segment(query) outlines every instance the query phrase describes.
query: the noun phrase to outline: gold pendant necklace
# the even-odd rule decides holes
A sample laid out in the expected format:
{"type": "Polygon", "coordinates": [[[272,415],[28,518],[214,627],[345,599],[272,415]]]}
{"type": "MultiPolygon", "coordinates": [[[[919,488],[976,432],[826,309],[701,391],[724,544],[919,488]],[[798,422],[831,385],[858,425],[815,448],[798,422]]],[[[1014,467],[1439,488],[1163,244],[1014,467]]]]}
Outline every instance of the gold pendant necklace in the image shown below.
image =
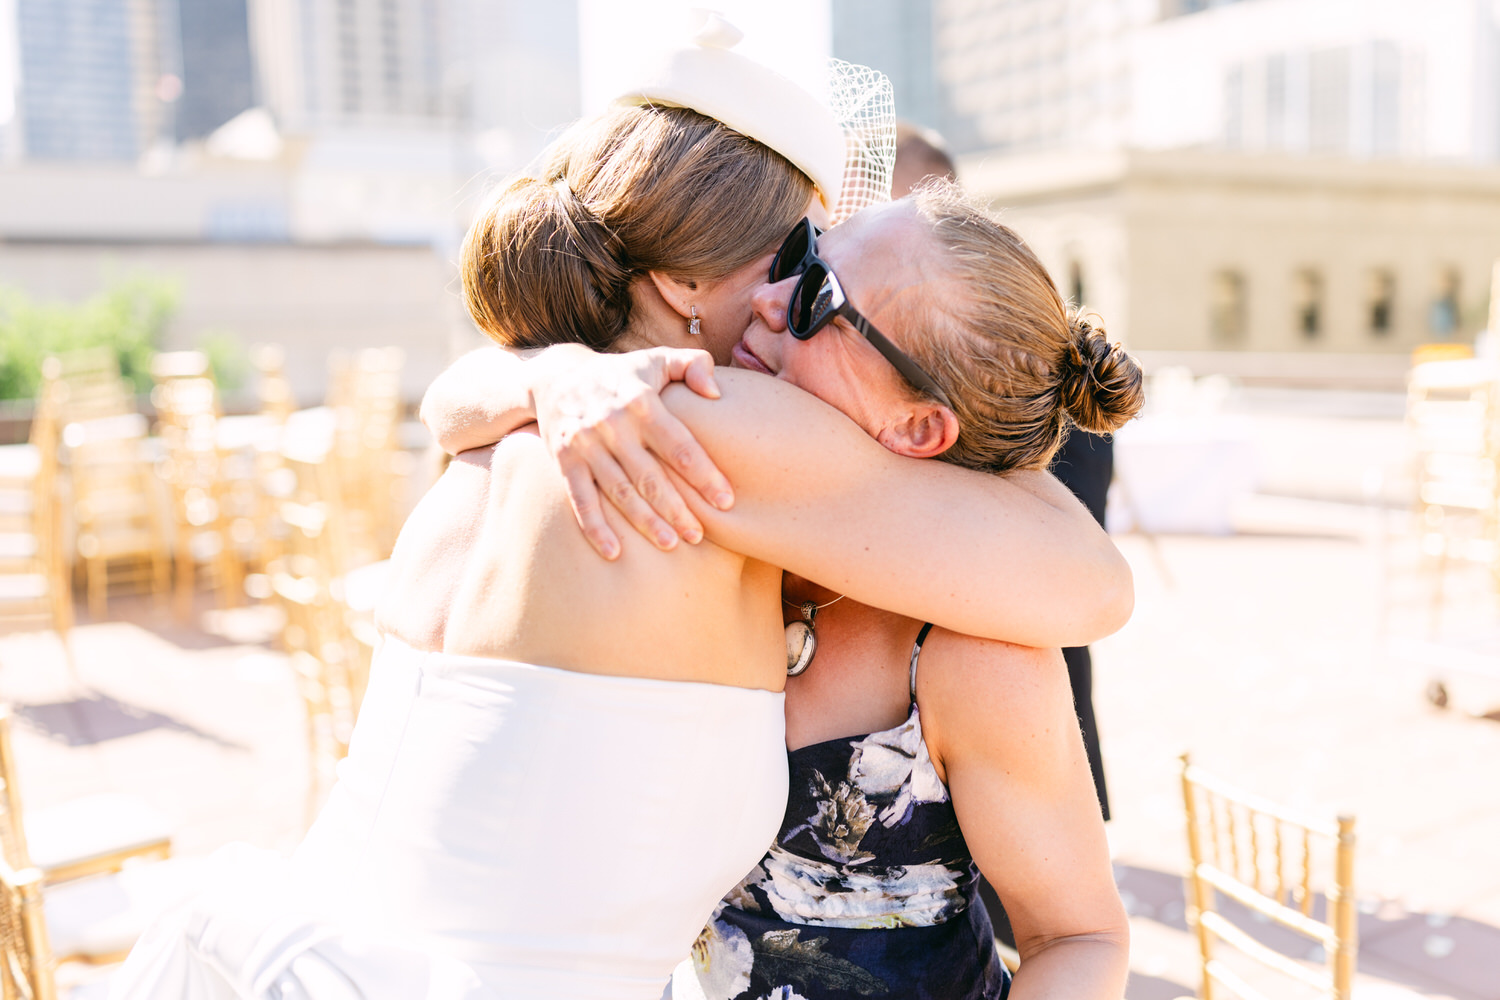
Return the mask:
{"type": "Polygon", "coordinates": [[[807,669],[815,654],[817,644],[814,621],[816,612],[844,598],[843,594],[831,601],[820,605],[813,602],[795,603],[782,598],[783,602],[789,606],[800,608],[803,619],[786,624],[785,629],[787,652],[787,676],[798,676],[807,669]]]}

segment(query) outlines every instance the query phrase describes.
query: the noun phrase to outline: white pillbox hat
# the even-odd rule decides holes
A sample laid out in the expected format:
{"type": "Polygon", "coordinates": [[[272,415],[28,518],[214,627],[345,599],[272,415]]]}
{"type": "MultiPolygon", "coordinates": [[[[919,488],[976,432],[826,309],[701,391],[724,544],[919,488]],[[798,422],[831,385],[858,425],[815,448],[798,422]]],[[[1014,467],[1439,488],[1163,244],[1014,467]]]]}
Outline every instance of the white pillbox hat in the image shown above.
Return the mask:
{"type": "Polygon", "coordinates": [[[831,110],[814,95],[768,67],[731,50],[744,35],[716,13],[707,13],[690,46],[670,51],[663,60],[644,69],[614,100],[621,105],[661,104],[687,108],[714,119],[778,152],[811,178],[830,213],[838,203],[845,172],[846,143],[843,130],[831,110]]]}

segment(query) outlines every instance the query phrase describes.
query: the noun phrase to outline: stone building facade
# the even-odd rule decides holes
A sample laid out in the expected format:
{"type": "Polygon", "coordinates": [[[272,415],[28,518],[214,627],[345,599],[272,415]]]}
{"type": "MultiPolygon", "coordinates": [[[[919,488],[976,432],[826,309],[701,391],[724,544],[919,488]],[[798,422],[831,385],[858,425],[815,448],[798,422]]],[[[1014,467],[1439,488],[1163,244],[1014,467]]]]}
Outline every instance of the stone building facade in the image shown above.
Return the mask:
{"type": "Polygon", "coordinates": [[[1500,167],[1423,164],[1186,150],[970,159],[959,166],[967,186],[1002,211],[1005,220],[1030,240],[1068,296],[1101,313],[1110,329],[1135,348],[1146,351],[1315,353],[1407,355],[1418,343],[1471,340],[1486,324],[1492,269],[1500,254],[1500,167]]]}

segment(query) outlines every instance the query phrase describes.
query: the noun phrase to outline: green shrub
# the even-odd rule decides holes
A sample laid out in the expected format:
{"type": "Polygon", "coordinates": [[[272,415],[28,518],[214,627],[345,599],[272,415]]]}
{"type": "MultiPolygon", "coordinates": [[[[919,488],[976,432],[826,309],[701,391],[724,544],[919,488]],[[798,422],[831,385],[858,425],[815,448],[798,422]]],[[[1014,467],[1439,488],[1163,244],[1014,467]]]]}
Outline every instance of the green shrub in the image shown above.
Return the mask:
{"type": "Polygon", "coordinates": [[[175,283],[159,278],[136,275],[116,282],[104,291],[78,304],[38,301],[17,288],[0,287],[0,398],[25,398],[34,396],[40,383],[41,361],[49,354],[103,346],[111,348],[119,360],[122,375],[133,384],[137,393],[150,392],[150,362],[165,328],[178,303],[179,292],[175,283]]]}
{"type": "Polygon", "coordinates": [[[199,337],[197,348],[206,355],[215,381],[221,392],[234,392],[244,387],[251,372],[252,364],[249,352],[234,334],[215,330],[199,337]]]}

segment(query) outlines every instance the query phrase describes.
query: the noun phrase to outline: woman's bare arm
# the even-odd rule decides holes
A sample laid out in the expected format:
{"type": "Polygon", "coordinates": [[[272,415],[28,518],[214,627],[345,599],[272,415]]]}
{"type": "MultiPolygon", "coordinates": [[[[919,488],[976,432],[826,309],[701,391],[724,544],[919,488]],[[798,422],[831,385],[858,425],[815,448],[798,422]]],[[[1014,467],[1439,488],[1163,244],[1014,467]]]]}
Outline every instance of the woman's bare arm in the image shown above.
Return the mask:
{"type": "Polygon", "coordinates": [[[924,733],[935,760],[941,763],[964,836],[979,866],[1005,904],[1022,961],[1011,992],[1012,1000],[1122,1000],[1128,969],[1129,924],[1114,882],[1100,811],[1076,719],[1066,669],[1059,651],[1025,648],[935,630],[925,646],[917,683],[924,733]]]}
{"type": "Polygon", "coordinates": [[[523,425],[535,421],[568,482],[568,493],[578,521],[595,549],[609,559],[619,554],[619,542],[602,514],[602,497],[616,506],[634,528],[664,550],[674,547],[680,537],[696,543],[703,531],[664,469],[670,467],[712,504],[724,510],[734,503],[729,484],[694,438],[660,402],[660,389],[679,380],[710,399],[718,395],[711,355],[704,351],[658,348],[619,354],[598,354],[579,344],[562,344],[540,350],[511,351],[497,347],[479,348],[456,361],[428,387],[419,414],[441,448],[450,454],[490,445],[523,425]]]}
{"type": "Polygon", "coordinates": [[[755,373],[719,369],[722,399],[708,400],[671,385],[662,398],[715,459],[736,489],[734,510],[715,511],[689,491],[683,491],[711,541],[801,575],[865,603],[967,634],[1043,647],[1085,645],[1115,631],[1127,620],[1134,601],[1129,566],[1084,507],[1051,476],[1037,471],[996,476],[893,454],[836,410],[787,383],[755,373]]]}
{"type": "MultiPolygon", "coordinates": [[[[532,378],[544,367],[541,357],[560,358],[575,349],[572,345],[559,345],[550,355],[545,351],[510,352],[496,347],[481,347],[457,359],[434,380],[424,394],[418,414],[438,445],[450,455],[492,444],[517,428],[535,420],[532,378]]],[[[581,344],[577,349],[591,354],[581,344]]]]}

